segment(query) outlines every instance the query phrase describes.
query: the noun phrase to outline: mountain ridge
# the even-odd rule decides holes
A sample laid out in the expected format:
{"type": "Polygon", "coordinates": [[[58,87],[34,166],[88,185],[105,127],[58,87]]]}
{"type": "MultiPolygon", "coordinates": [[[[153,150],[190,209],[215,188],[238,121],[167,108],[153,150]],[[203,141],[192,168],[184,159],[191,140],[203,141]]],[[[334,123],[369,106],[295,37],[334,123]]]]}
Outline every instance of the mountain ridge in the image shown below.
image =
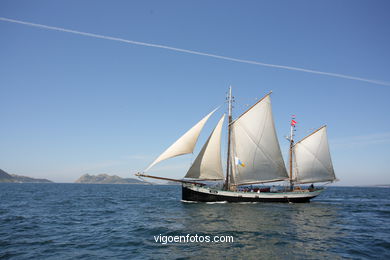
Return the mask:
{"type": "Polygon", "coordinates": [[[96,175],[92,175],[87,173],[78,178],[75,182],[76,183],[91,184],[147,184],[146,182],[142,181],[132,178],[122,178],[116,175],[100,174],[96,175]]]}
{"type": "Polygon", "coordinates": [[[53,182],[47,179],[38,178],[34,178],[20,175],[12,174],[10,174],[0,169],[0,183],[53,183],[53,182]]]}

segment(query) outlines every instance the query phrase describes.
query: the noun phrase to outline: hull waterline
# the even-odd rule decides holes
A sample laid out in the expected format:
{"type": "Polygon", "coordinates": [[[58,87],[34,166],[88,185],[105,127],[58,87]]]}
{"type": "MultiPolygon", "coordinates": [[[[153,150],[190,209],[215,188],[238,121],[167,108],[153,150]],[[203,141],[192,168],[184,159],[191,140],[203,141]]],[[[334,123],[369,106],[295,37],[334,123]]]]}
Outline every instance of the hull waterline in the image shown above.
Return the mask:
{"type": "Polygon", "coordinates": [[[237,192],[225,191],[204,187],[194,185],[184,184],[182,186],[182,201],[205,202],[220,202],[224,201],[229,202],[267,202],[300,203],[305,203],[310,202],[311,199],[319,195],[323,190],[323,189],[311,191],[278,192],[262,192],[258,193],[252,192],[237,192]]]}

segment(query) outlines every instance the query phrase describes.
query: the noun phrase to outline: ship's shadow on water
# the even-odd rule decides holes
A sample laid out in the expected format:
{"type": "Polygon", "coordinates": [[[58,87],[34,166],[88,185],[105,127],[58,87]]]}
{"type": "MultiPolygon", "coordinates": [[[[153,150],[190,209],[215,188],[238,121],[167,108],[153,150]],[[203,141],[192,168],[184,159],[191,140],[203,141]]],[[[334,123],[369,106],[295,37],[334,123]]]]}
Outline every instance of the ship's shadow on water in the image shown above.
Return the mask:
{"type": "Polygon", "coordinates": [[[390,189],[382,188],[330,188],[310,203],[297,204],[291,203],[186,203],[181,201],[181,186],[112,185],[49,184],[0,184],[0,258],[21,259],[151,259],[184,259],[188,258],[201,259],[235,258],[242,259],[325,259],[333,258],[372,259],[390,259],[390,189]],[[163,237],[186,236],[232,237],[234,242],[171,242],[164,243],[163,237]]]}

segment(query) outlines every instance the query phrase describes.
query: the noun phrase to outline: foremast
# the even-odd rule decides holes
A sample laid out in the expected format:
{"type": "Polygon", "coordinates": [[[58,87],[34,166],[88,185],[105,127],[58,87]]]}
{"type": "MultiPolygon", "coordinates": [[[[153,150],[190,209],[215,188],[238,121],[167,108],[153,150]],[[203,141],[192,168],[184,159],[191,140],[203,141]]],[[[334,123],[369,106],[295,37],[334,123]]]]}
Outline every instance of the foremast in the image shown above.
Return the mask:
{"type": "Polygon", "coordinates": [[[226,173],[226,177],[224,187],[225,190],[231,190],[232,169],[231,156],[231,133],[232,113],[232,105],[233,101],[232,92],[232,88],[230,85],[227,98],[228,104],[228,135],[227,154],[227,160],[226,173]]]}

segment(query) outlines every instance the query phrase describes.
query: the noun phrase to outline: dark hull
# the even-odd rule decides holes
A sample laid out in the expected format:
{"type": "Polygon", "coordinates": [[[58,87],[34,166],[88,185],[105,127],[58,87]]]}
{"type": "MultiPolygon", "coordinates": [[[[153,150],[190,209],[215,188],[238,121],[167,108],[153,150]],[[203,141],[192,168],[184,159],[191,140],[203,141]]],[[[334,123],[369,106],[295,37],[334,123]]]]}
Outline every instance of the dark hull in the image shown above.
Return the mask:
{"type": "Polygon", "coordinates": [[[290,203],[288,202],[297,203],[305,203],[310,202],[310,199],[314,198],[316,195],[309,197],[308,196],[302,197],[298,197],[293,198],[286,196],[278,198],[274,198],[270,197],[269,198],[259,197],[252,197],[250,198],[246,197],[228,196],[212,193],[201,192],[190,189],[182,185],[182,200],[186,201],[205,202],[219,202],[223,201],[232,202],[277,202],[290,203]]]}

